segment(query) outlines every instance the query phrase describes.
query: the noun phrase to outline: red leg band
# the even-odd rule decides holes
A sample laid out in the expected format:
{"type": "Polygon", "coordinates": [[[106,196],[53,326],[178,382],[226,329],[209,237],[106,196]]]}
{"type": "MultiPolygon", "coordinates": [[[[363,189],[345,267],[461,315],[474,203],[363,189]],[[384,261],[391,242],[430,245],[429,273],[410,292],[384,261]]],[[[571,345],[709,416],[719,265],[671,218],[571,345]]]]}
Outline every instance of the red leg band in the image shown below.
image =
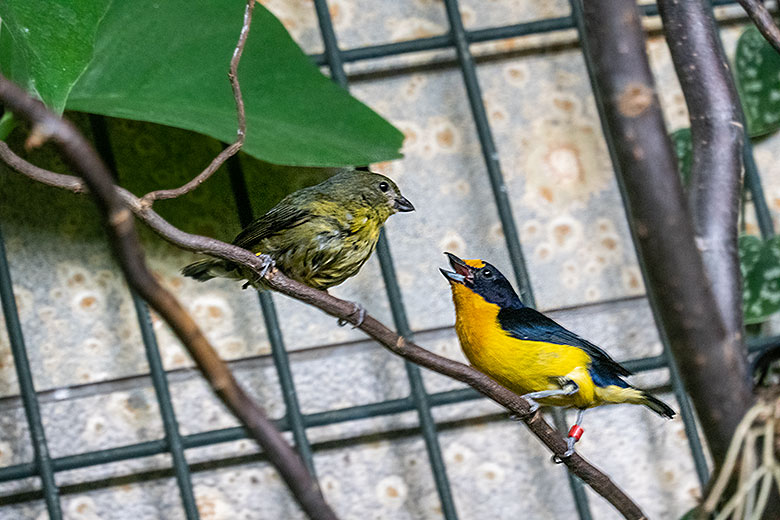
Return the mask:
{"type": "Polygon", "coordinates": [[[576,439],[575,440],[575,442],[580,440],[581,437],[584,432],[584,430],[580,425],[576,424],[571,427],[568,434],[568,437],[576,439]]]}

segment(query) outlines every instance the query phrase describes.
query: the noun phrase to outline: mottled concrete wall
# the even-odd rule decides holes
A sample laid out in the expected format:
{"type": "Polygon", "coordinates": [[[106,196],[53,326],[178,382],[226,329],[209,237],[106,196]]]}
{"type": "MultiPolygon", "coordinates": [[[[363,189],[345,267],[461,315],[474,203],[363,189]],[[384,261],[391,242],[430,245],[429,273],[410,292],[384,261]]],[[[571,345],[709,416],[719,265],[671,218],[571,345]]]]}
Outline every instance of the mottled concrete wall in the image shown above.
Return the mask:
{"type": "MultiPolygon", "coordinates": [[[[658,354],[661,349],[653,324],[574,31],[474,45],[481,85],[540,309],[584,306],[552,316],[605,348],[619,360],[658,354]]],[[[10,257],[14,285],[52,454],[56,457],[161,438],[162,428],[131,300],[108,250],[90,201],[38,185],[4,170],[0,176],[0,215],[10,257]]],[[[447,283],[437,274],[444,249],[466,257],[482,257],[509,271],[509,261],[454,52],[447,50],[350,65],[353,93],[405,131],[404,160],[375,166],[395,179],[419,211],[394,217],[386,225],[405,301],[418,342],[448,357],[463,359],[451,326],[454,319],[447,283]]],[[[549,455],[522,425],[507,420],[491,402],[476,401],[434,409],[461,519],[560,518],[575,514],[563,468],[549,463],[549,455]]],[[[433,519],[441,517],[422,439],[414,433],[415,413],[310,429],[317,467],[327,497],[344,519],[433,519]]],[[[303,411],[311,413],[407,396],[408,386],[402,362],[362,336],[303,304],[275,295],[303,411]]],[[[589,411],[579,451],[611,475],[654,518],[676,518],[693,505],[699,492],[681,421],[665,422],[643,409],[625,406],[589,411]]],[[[240,380],[278,418],[283,408],[256,295],[219,279],[202,285],[178,275],[179,268],[194,258],[145,233],[149,261],[163,283],[186,304],[224,357],[233,361],[240,380]]],[[[251,458],[255,450],[248,440],[187,451],[203,519],[300,518],[273,469],[251,458]],[[230,459],[216,465],[198,465],[215,459],[230,459]]],[[[156,457],[58,474],[60,485],[140,473],[147,478],[110,481],[96,489],[62,496],[68,519],[183,519],[174,479],[153,472],[170,464],[169,456],[156,457]]],[[[138,194],[160,185],[161,171],[170,186],[188,178],[220,150],[218,144],[201,136],[137,123],[111,120],[110,131],[123,139],[115,148],[122,182],[138,194]]],[[[446,33],[448,26],[440,0],[329,0],[341,46],[348,48],[446,33]]],[[[236,424],[210,394],[166,326],[154,318],[165,367],[171,371],[172,395],[183,433],[193,433],[236,424]]],[[[183,228],[229,240],[238,230],[227,176],[221,173],[183,200],[157,203],[161,213],[183,228]]],[[[5,329],[0,326],[0,466],[29,461],[32,456],[5,329]]],[[[462,12],[468,28],[480,28],[568,14],[567,2],[462,1],[462,12]]],[[[648,45],[671,129],[686,125],[686,111],[664,42],[655,33],[648,45]]],[[[339,297],[365,302],[369,311],[390,324],[391,319],[377,262],[373,258],[357,277],[332,291],[339,297]]],[[[322,51],[313,6],[308,0],[266,2],[308,52],[322,51]]],[[[263,171],[256,162],[245,161],[256,211],[267,209],[281,194],[295,188],[284,170],[263,171]]],[[[767,139],[755,149],[775,218],[780,209],[779,138],[767,139]]],[[[0,507],[0,519],[47,518],[42,501],[0,507]]],[[[433,392],[461,387],[450,380],[425,372],[426,388],[433,392]]],[[[661,385],[669,381],[666,370],[637,375],[637,384],[661,385]]],[[[616,518],[611,506],[590,493],[595,518],[616,518]]],[[[36,481],[0,484],[2,495],[36,488],[36,481]]],[[[729,25],[724,34],[728,50],[733,48],[739,25],[729,25]]],[[[319,174],[305,170],[292,183],[315,183],[319,174]]],[[[36,160],[58,164],[51,149],[37,153],[36,160]]],[[[748,229],[755,229],[754,217],[748,213],[748,229]]],[[[732,9],[723,13],[730,20],[739,13],[732,9]]],[[[661,395],[676,408],[671,394],[661,395]]]]}

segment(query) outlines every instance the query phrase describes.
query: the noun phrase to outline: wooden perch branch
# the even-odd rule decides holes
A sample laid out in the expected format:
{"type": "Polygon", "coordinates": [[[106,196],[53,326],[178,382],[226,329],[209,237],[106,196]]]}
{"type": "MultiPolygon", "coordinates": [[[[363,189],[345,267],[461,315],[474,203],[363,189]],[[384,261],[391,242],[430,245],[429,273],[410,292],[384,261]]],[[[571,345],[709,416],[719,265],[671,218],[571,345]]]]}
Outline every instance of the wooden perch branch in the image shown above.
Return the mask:
{"type": "Polygon", "coordinates": [[[771,14],[762,1],[756,0],[738,0],[738,1],[755,24],[759,31],[770,44],[780,53],[780,29],[775,23],[771,14]]]}
{"type": "Polygon", "coordinates": [[[584,17],[583,46],[592,64],[596,95],[603,100],[602,125],[614,144],[613,159],[648,291],[660,328],[668,339],[673,353],[680,366],[684,384],[694,403],[706,437],[716,463],[722,462],[736,426],[752,400],[740,344],[724,325],[696,243],[694,229],[661,112],[645,49],[645,38],[635,0],[578,0],[582,5],[584,17]]]}
{"type": "Polygon", "coordinates": [[[154,201],[175,198],[190,192],[199,186],[221,167],[224,162],[239,151],[245,142],[246,134],[246,120],[244,103],[237,73],[238,68],[249,33],[254,7],[256,0],[247,0],[241,32],[231,60],[228,75],[232,89],[237,111],[238,128],[236,141],[223,149],[204,170],[187,183],[177,188],[152,191],[141,198],[143,204],[151,206],[154,201]]]}
{"type": "MultiPolygon", "coordinates": [[[[104,218],[112,247],[128,282],[171,327],[187,349],[200,370],[222,401],[245,426],[262,447],[270,460],[280,473],[303,510],[311,519],[338,520],[324,499],[318,487],[300,458],[266,416],[264,410],[245,393],[193,320],[177,300],[159,284],[146,265],[141,245],[135,229],[132,213],[125,203],[127,192],[121,195],[113,184],[111,174],[91,146],[72,124],[58,117],[11,82],[0,75],[0,101],[17,116],[34,124],[33,133],[37,140],[51,139],[58,144],[63,154],[76,171],[81,173],[104,218]]],[[[66,179],[70,187],[83,190],[84,186],[76,184],[73,179],[66,179]]],[[[57,179],[56,174],[50,172],[47,183],[51,184],[57,179]]],[[[137,202],[139,207],[147,205],[137,202]]]]}
{"type": "MultiPolygon", "coordinates": [[[[529,404],[516,394],[498,384],[487,376],[466,365],[437,355],[403,338],[367,314],[359,328],[386,348],[408,360],[467,384],[504,407],[522,419],[529,428],[552,452],[560,457],[566,451],[567,446],[561,435],[546,422],[539,413],[529,414],[529,404]]],[[[245,265],[259,275],[263,272],[264,263],[251,252],[214,239],[184,232],[169,223],[127,190],[116,186],[116,192],[129,209],[164,239],[177,246],[190,251],[208,254],[245,265]]],[[[312,305],[333,316],[354,323],[356,319],[353,304],[307,286],[288,278],[278,270],[273,270],[266,275],[266,282],[274,289],[286,295],[312,305]]],[[[571,457],[562,459],[569,469],[608,501],[627,519],[641,519],[645,517],[640,508],[604,474],[576,453],[571,457]]],[[[19,172],[37,181],[76,192],[84,192],[84,187],[78,178],[41,169],[18,157],[5,143],[0,141],[0,159],[19,172]]]]}

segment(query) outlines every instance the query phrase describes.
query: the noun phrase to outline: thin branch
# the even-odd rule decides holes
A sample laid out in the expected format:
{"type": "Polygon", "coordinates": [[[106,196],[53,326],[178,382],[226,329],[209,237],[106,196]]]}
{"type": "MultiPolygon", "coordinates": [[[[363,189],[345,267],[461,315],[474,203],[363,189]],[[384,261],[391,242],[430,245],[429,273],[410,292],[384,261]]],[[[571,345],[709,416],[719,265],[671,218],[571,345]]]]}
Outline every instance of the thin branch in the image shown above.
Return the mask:
{"type": "Polygon", "coordinates": [[[221,151],[204,170],[191,180],[178,188],[152,191],[141,198],[142,204],[151,206],[154,201],[175,198],[185,194],[195,189],[204,182],[221,167],[224,162],[239,151],[245,142],[246,134],[246,120],[244,103],[237,73],[238,68],[249,33],[254,7],[256,0],[247,0],[244,14],[243,23],[239,38],[231,59],[228,75],[231,85],[236,106],[238,126],[236,141],[221,151]]]}
{"type": "Polygon", "coordinates": [[[780,53],[780,28],[776,25],[770,12],[764,4],[758,0],[738,0],[738,1],[755,24],[759,31],[770,44],[780,53]]]}
{"type": "Polygon", "coordinates": [[[62,188],[77,194],[85,194],[89,192],[87,187],[81,178],[71,175],[62,174],[43,169],[28,162],[13,152],[5,141],[0,141],[0,159],[13,169],[25,175],[34,180],[53,187],[62,188]]]}
{"type": "MultiPolygon", "coordinates": [[[[568,447],[561,435],[546,422],[539,413],[529,414],[528,403],[517,395],[471,367],[437,355],[403,338],[367,314],[359,328],[386,348],[410,361],[469,385],[522,419],[532,432],[555,454],[561,457],[568,447]]],[[[214,239],[184,232],[169,223],[127,190],[117,187],[117,192],[131,211],[164,239],[185,250],[212,255],[244,265],[259,275],[263,272],[264,263],[251,252],[214,239]]],[[[334,317],[355,323],[356,318],[353,304],[290,279],[275,269],[266,274],[266,283],[276,291],[314,306],[334,317]]],[[[576,453],[571,457],[562,460],[570,470],[613,505],[625,518],[632,519],[646,518],[640,508],[604,474],[576,453]]],[[[40,169],[16,156],[5,143],[0,142],[0,158],[22,174],[50,185],[75,191],[77,178],[40,169]]]]}
{"type": "Polygon", "coordinates": [[[601,100],[600,113],[605,133],[609,138],[614,165],[624,200],[628,219],[659,328],[668,341],[681,370],[684,384],[693,401],[714,459],[718,465],[722,462],[735,428],[752,401],[740,343],[725,328],[696,244],[694,231],[670,142],[668,138],[645,48],[645,38],[635,0],[577,0],[583,12],[584,26],[581,37],[586,57],[590,64],[597,98],[601,100]]]}
{"type": "MultiPolygon", "coordinates": [[[[0,99],[7,109],[34,124],[33,132],[37,139],[52,139],[59,145],[63,154],[76,170],[81,173],[104,218],[112,247],[128,282],[171,327],[187,349],[200,370],[222,401],[245,426],[262,447],[270,460],[280,473],[303,510],[312,519],[336,520],[336,516],[324,499],[318,487],[300,458],[270,421],[262,408],[245,393],[193,320],[173,295],[160,285],[147,267],[131,214],[125,202],[126,196],[119,193],[113,184],[111,174],[91,146],[71,123],[58,117],[11,82],[0,75],[0,99]]],[[[76,185],[72,179],[65,179],[72,189],[83,189],[83,185],[76,185]]],[[[47,183],[52,184],[57,179],[56,174],[49,174],[47,183]]]]}

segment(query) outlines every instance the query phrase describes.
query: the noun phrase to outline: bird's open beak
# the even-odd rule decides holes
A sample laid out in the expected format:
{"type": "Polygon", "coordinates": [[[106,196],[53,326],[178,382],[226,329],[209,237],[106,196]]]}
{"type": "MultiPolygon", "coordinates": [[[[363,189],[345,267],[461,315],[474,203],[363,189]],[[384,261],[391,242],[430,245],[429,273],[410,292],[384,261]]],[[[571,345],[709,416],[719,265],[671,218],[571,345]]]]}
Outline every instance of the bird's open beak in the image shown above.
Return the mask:
{"type": "Polygon", "coordinates": [[[412,204],[409,200],[404,197],[399,195],[395,200],[393,208],[400,212],[410,212],[416,210],[412,204]]]}
{"type": "Polygon", "coordinates": [[[463,260],[448,252],[445,252],[454,271],[440,270],[445,277],[451,282],[452,282],[464,285],[472,285],[474,280],[474,268],[465,263],[463,260]]]}

